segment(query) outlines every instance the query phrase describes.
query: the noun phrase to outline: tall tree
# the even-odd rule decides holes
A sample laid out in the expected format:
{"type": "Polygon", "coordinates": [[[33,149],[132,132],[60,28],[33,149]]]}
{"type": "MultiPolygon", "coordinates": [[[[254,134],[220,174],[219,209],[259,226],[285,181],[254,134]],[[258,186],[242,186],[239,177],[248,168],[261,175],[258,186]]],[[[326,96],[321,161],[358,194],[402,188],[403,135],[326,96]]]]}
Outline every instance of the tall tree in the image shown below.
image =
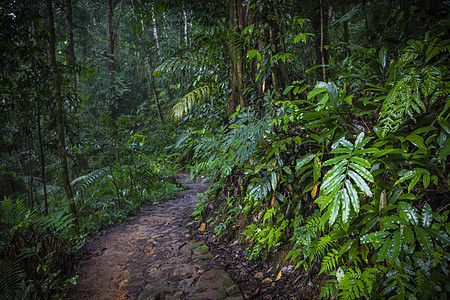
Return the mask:
{"type": "Polygon", "coordinates": [[[53,94],[55,102],[55,110],[57,126],[58,140],[58,144],[63,183],[66,194],[68,200],[71,213],[74,219],[74,223],[78,228],[78,221],[76,208],[70,183],[67,161],[67,155],[65,141],[63,106],[61,91],[60,78],[59,70],[56,58],[56,42],[54,20],[52,2],[51,0],[46,0],[48,20],[49,42],[49,48],[50,62],[53,73],[53,86],[54,84],[53,94]]]}

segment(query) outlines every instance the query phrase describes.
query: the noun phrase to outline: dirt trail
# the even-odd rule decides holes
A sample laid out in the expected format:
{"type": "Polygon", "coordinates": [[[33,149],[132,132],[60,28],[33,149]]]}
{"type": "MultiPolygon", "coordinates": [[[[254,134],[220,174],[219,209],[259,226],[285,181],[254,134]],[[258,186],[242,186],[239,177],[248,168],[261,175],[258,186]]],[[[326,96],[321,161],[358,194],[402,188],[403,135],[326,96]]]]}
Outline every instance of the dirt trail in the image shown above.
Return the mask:
{"type": "Polygon", "coordinates": [[[185,183],[190,188],[181,193],[179,198],[155,205],[138,215],[127,219],[124,223],[116,225],[94,238],[87,246],[89,255],[77,265],[79,277],[78,284],[69,291],[69,298],[74,299],[206,299],[243,299],[239,288],[232,280],[224,270],[211,268],[207,263],[213,256],[206,245],[199,241],[193,241],[186,226],[190,220],[190,216],[197,201],[197,194],[204,192],[207,188],[207,184],[193,183],[185,174],[180,176],[180,181],[185,183]]]}

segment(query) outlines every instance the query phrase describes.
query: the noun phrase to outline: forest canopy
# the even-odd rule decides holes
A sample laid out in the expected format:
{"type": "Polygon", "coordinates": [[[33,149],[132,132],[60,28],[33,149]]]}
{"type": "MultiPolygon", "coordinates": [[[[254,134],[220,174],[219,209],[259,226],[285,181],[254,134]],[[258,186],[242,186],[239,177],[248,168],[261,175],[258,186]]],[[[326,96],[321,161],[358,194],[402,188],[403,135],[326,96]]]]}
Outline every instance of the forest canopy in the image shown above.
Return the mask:
{"type": "MultiPolygon", "coordinates": [[[[449,31],[449,1],[265,0],[195,1],[120,0],[90,1],[79,0],[1,1],[0,6],[0,243],[0,293],[13,299],[64,297],[65,285],[74,283],[73,256],[92,234],[137,212],[143,206],[172,197],[181,189],[174,174],[182,169],[211,183],[208,191],[195,208],[194,218],[218,236],[244,244],[248,261],[288,261],[318,287],[315,297],[340,299],[373,298],[445,299],[448,294],[450,169],[449,31]]],[[[292,288],[306,291],[313,289],[305,279],[292,288]]]]}

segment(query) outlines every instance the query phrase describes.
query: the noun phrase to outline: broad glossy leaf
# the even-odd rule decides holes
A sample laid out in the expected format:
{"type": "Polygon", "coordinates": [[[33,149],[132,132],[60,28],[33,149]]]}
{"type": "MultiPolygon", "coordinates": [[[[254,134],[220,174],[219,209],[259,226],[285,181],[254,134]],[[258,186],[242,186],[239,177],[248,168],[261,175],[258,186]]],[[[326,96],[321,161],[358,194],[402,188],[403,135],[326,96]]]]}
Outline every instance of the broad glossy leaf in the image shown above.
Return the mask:
{"type": "Polygon", "coordinates": [[[433,219],[432,215],[432,211],[431,206],[427,203],[426,203],[423,208],[422,213],[422,226],[425,228],[427,228],[431,226],[432,220],[433,219]]]}
{"type": "Polygon", "coordinates": [[[372,182],[374,181],[372,174],[363,167],[359,165],[352,162],[352,163],[349,164],[350,168],[351,168],[354,170],[361,176],[366,180],[372,182]]]}
{"type": "Polygon", "coordinates": [[[350,181],[347,179],[346,178],[345,183],[346,189],[353,207],[355,212],[358,213],[360,209],[359,204],[357,192],[350,181]]]}
{"type": "Polygon", "coordinates": [[[420,179],[422,175],[420,174],[417,175],[413,178],[408,186],[408,194],[411,191],[418,182],[420,179]]]}
{"type": "Polygon", "coordinates": [[[418,225],[419,223],[419,219],[417,211],[415,207],[414,207],[410,204],[406,202],[403,201],[398,204],[398,205],[403,211],[411,224],[414,225],[418,225]]]}
{"type": "Polygon", "coordinates": [[[395,231],[393,236],[391,245],[389,248],[388,254],[388,258],[391,260],[393,260],[397,259],[398,255],[399,255],[401,243],[401,238],[399,230],[395,231]]]}
{"type": "Polygon", "coordinates": [[[344,137],[339,140],[340,144],[349,149],[353,149],[353,145],[347,140],[344,137]]]}
{"type": "Polygon", "coordinates": [[[329,180],[340,175],[341,174],[343,174],[346,169],[344,166],[349,162],[347,161],[349,160],[345,159],[341,161],[341,162],[337,164],[331,169],[326,173],[323,179],[324,184],[324,186],[328,179],[329,180]]]}
{"type": "Polygon", "coordinates": [[[315,183],[320,178],[321,172],[321,166],[319,158],[319,156],[316,156],[314,159],[313,169],[314,181],[315,183]]]}
{"type": "Polygon", "coordinates": [[[443,231],[429,227],[431,228],[427,228],[427,232],[434,238],[441,243],[448,246],[449,244],[450,246],[450,237],[443,231]]]}
{"type": "Polygon", "coordinates": [[[387,238],[384,242],[379,252],[378,251],[377,262],[385,261],[384,260],[386,259],[390,245],[390,238],[387,238]]]}
{"type": "Polygon", "coordinates": [[[272,191],[275,191],[277,187],[277,174],[274,172],[272,172],[271,175],[271,181],[270,179],[272,189],[274,190],[272,191]]]}
{"type": "Polygon", "coordinates": [[[423,184],[425,188],[427,188],[431,180],[431,178],[430,174],[424,174],[423,177],[423,184]]]}
{"type": "Polygon", "coordinates": [[[375,155],[374,153],[374,158],[377,158],[387,154],[402,154],[404,151],[401,149],[385,149],[378,151],[375,155]]]}
{"type": "Polygon", "coordinates": [[[416,170],[414,170],[406,172],[403,176],[394,183],[394,186],[407,180],[412,178],[418,174],[414,171],[416,170]]]}
{"type": "Polygon", "coordinates": [[[403,236],[404,242],[409,244],[414,242],[414,234],[411,228],[410,227],[406,227],[404,228],[403,229],[403,236]]]}
{"type": "Polygon", "coordinates": [[[361,243],[365,244],[368,243],[375,243],[384,240],[388,235],[389,237],[390,233],[385,231],[375,231],[377,232],[373,232],[363,235],[360,239],[361,243]]]}
{"type": "Polygon", "coordinates": [[[418,241],[425,253],[427,253],[429,256],[432,252],[432,248],[433,246],[432,241],[427,231],[421,227],[415,227],[414,230],[416,234],[418,241]]]}
{"type": "Polygon", "coordinates": [[[362,178],[357,174],[353,171],[351,169],[348,173],[349,176],[353,179],[355,183],[359,188],[360,190],[364,192],[367,196],[372,197],[372,192],[371,192],[369,187],[366,183],[363,178],[362,178]]]}
{"type": "Polygon", "coordinates": [[[327,85],[327,92],[329,96],[330,102],[333,108],[336,109],[338,108],[339,102],[339,94],[337,86],[333,83],[335,82],[329,82],[327,85]]]}
{"type": "Polygon", "coordinates": [[[342,174],[338,176],[340,177],[335,177],[331,178],[328,182],[328,185],[325,187],[323,184],[322,189],[325,189],[325,194],[329,194],[333,191],[342,189],[343,181],[345,179],[345,175],[343,174],[342,174]]]}
{"type": "Polygon", "coordinates": [[[418,148],[422,149],[426,149],[423,138],[421,136],[413,134],[409,134],[405,139],[409,141],[413,144],[418,148]]]}
{"type": "Polygon", "coordinates": [[[298,170],[304,166],[305,165],[309,163],[316,155],[317,154],[308,154],[310,155],[306,155],[297,160],[296,166],[295,169],[298,170]]]}
{"type": "Polygon", "coordinates": [[[408,225],[408,222],[402,218],[396,215],[392,215],[390,216],[385,216],[380,218],[379,220],[380,222],[393,224],[400,225],[408,225]]]}
{"type": "Polygon", "coordinates": [[[364,138],[364,132],[362,131],[357,137],[354,144],[355,149],[359,149],[359,147],[360,149],[359,144],[362,142],[364,138]]]}
{"type": "MultiPolygon", "coordinates": [[[[323,165],[324,166],[334,165],[334,164],[338,163],[344,159],[349,158],[350,156],[350,154],[344,154],[346,155],[341,155],[330,159],[326,161],[323,165]]],[[[350,150],[346,149],[344,150],[348,151],[350,150]]],[[[340,149],[342,149],[341,147],[340,149]]]]}
{"type": "Polygon", "coordinates": [[[450,137],[449,139],[448,137],[442,146],[439,150],[439,154],[438,155],[439,160],[442,160],[447,157],[450,153],[450,137]]]}
{"type": "Polygon", "coordinates": [[[371,166],[371,165],[366,159],[356,156],[352,156],[354,157],[351,157],[350,161],[362,166],[366,168],[370,168],[371,166]]]}
{"type": "Polygon", "coordinates": [[[333,200],[335,193],[334,193],[330,195],[325,195],[321,196],[314,201],[315,204],[316,202],[319,206],[320,210],[322,210],[327,207],[332,200],[333,200]]]}
{"type": "Polygon", "coordinates": [[[315,96],[321,93],[322,93],[326,92],[327,88],[325,87],[327,86],[319,87],[321,85],[316,85],[316,87],[311,91],[307,94],[307,99],[309,100],[313,98],[315,96]]]}
{"type": "Polygon", "coordinates": [[[330,225],[333,225],[339,212],[340,207],[340,203],[341,191],[339,191],[333,199],[329,221],[330,225]]]}
{"type": "Polygon", "coordinates": [[[341,193],[342,197],[342,221],[345,223],[347,223],[350,211],[350,198],[348,194],[347,189],[344,188],[341,193]]]}
{"type": "Polygon", "coordinates": [[[437,128],[433,126],[424,126],[426,127],[422,127],[415,130],[410,134],[413,135],[418,135],[422,133],[434,130],[438,129],[437,128]]]}

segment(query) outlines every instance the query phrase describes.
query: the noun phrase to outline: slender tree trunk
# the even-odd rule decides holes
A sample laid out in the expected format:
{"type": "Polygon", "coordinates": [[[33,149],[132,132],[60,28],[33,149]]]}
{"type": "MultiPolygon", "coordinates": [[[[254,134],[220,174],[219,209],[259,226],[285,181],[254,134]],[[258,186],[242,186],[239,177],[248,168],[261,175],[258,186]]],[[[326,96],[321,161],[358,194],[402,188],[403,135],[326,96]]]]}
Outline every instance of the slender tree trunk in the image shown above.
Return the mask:
{"type": "MultiPolygon", "coordinates": [[[[151,57],[148,56],[150,55],[146,55],[145,58],[145,62],[148,79],[149,83],[148,90],[148,95],[150,98],[150,94],[152,90],[155,101],[158,116],[162,123],[163,121],[164,123],[164,118],[162,113],[157,94],[153,76],[152,75],[152,66],[151,57]]],[[[141,34],[138,33],[137,36],[139,42],[142,47],[144,47],[144,44],[142,40],[141,34]]],[[[157,34],[156,25],[154,22],[154,26],[153,31],[155,37],[157,37],[157,34]]],[[[141,23],[142,32],[144,32],[144,26],[142,22],[141,23]]],[[[135,9],[134,4],[132,1],[133,9],[135,9]]]]}
{"type": "Polygon", "coordinates": [[[108,65],[110,86],[109,89],[109,93],[108,97],[109,99],[110,117],[112,121],[114,127],[113,131],[115,154],[115,159],[119,160],[118,143],[116,140],[117,135],[116,122],[118,117],[117,104],[115,85],[115,72],[116,68],[115,63],[115,38],[113,24],[113,17],[114,9],[113,5],[112,0],[107,0],[107,24],[108,46],[108,55],[109,61],[108,65]]]}
{"type": "Polygon", "coordinates": [[[48,215],[48,201],[46,185],[45,170],[45,155],[43,147],[42,134],[41,126],[40,121],[41,123],[40,105],[40,101],[38,98],[37,105],[37,122],[38,136],[40,155],[41,173],[43,189],[44,205],[44,211],[45,215],[48,215]]]}
{"type": "Polygon", "coordinates": [[[63,103],[61,94],[60,77],[56,57],[56,41],[54,24],[53,9],[51,0],[46,0],[49,32],[49,47],[51,66],[53,72],[54,90],[54,95],[56,107],[55,108],[57,125],[58,139],[58,144],[60,155],[62,176],[64,187],[69,204],[70,211],[74,219],[74,223],[78,228],[78,221],[77,212],[70,184],[67,162],[67,156],[65,144],[64,119],[63,114],[63,103]]]}
{"type": "Polygon", "coordinates": [[[324,21],[323,2],[323,0],[320,0],[320,51],[322,67],[322,79],[325,83],[327,81],[326,72],[325,62],[324,43],[324,38],[325,40],[324,33],[324,26],[325,28],[324,21]]]}

